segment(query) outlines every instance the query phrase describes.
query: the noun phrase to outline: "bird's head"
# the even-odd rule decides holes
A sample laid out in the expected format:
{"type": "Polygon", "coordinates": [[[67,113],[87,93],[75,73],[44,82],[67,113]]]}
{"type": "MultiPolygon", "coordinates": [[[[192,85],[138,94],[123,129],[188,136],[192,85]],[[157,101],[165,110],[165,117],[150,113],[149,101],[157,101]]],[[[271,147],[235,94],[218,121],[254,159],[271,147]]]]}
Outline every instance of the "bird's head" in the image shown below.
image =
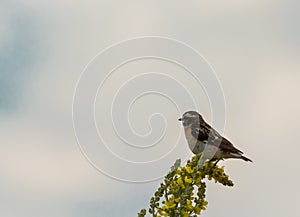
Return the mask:
{"type": "Polygon", "coordinates": [[[191,127],[189,126],[194,125],[199,126],[200,124],[200,123],[204,122],[204,120],[200,114],[198,112],[194,111],[188,111],[184,113],[182,117],[177,120],[182,121],[183,126],[186,127],[191,127]]]}

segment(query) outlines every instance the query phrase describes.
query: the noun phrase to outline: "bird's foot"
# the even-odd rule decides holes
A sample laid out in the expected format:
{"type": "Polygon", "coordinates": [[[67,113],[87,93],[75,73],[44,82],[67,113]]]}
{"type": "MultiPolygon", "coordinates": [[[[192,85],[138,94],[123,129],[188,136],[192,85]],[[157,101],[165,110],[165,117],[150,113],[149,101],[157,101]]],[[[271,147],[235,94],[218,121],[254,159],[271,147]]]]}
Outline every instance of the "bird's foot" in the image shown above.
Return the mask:
{"type": "Polygon", "coordinates": [[[214,166],[217,166],[217,163],[221,160],[216,160],[214,164],[214,166]]]}

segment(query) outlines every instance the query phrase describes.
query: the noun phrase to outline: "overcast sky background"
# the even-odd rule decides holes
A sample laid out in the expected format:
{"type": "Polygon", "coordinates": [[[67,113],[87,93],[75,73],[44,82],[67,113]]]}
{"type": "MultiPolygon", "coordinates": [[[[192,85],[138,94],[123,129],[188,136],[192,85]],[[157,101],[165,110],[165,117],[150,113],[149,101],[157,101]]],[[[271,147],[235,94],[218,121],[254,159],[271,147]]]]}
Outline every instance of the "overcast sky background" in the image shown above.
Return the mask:
{"type": "MultiPolygon", "coordinates": [[[[77,80],[87,63],[102,50],[117,42],[136,37],[153,35],[173,38],[184,42],[200,52],[212,65],[221,84],[226,104],[224,134],[253,160],[253,164],[232,160],[222,163],[235,184],[235,188],[228,188],[212,183],[208,185],[207,194],[209,205],[203,216],[260,217],[298,216],[299,170],[298,154],[300,150],[299,133],[300,54],[299,1],[294,0],[280,1],[259,0],[181,1],[168,0],[140,1],[73,1],[1,0],[0,5],[0,160],[0,216],[21,217],[47,216],[76,217],[121,216],[128,217],[135,216],[140,209],[148,207],[148,202],[161,180],[145,183],[129,183],[118,180],[118,173],[133,179],[137,171],[142,178],[144,174],[137,170],[121,170],[120,163],[109,158],[102,166],[113,174],[116,179],[111,178],[95,169],[83,155],[77,143],[72,124],[72,100],[77,80]]],[[[112,131],[108,103],[122,84],[142,72],[155,71],[174,76],[177,80],[188,86],[206,120],[210,121],[212,117],[209,101],[202,88],[196,87],[192,78],[175,66],[162,61],[142,60],[124,66],[108,79],[95,104],[97,121],[109,131],[104,133],[112,150],[130,161],[152,160],[163,156],[176,144],[177,152],[163,163],[143,170],[145,177],[151,173],[156,178],[166,171],[176,159],[190,156],[183,135],[183,131],[177,120],[179,114],[175,105],[166,98],[149,94],[136,101],[128,117],[134,129],[141,134],[146,134],[151,130],[147,122],[150,114],[163,113],[167,122],[164,137],[149,154],[140,155],[119,145],[120,139],[112,131]]],[[[163,120],[154,118],[150,125],[160,129],[163,120]]],[[[100,159],[106,157],[103,153],[93,152],[100,159]]],[[[89,137],[90,129],[83,132],[92,141],[94,137],[89,137]]],[[[171,90],[176,95],[177,88],[171,90]]],[[[183,104],[183,100],[174,104],[183,104]]],[[[78,108],[84,110],[84,105],[78,108]]]]}

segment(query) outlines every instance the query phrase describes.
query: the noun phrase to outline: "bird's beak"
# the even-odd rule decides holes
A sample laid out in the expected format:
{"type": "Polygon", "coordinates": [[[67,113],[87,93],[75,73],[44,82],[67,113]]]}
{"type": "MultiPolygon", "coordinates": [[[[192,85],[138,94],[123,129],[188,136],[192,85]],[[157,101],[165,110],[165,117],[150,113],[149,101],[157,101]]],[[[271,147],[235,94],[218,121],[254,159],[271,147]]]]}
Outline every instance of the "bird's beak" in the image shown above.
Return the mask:
{"type": "Polygon", "coordinates": [[[178,121],[182,121],[182,118],[179,118],[178,121]]]}

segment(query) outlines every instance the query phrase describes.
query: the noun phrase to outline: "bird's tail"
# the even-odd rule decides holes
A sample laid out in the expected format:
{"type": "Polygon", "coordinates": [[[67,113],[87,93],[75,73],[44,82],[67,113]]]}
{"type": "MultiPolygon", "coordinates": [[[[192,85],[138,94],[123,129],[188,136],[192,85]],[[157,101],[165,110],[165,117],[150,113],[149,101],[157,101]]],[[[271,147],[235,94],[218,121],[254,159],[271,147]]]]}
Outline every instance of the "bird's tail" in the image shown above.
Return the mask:
{"type": "Polygon", "coordinates": [[[249,161],[250,162],[254,162],[252,160],[244,156],[241,156],[240,158],[247,162],[249,161]]]}

